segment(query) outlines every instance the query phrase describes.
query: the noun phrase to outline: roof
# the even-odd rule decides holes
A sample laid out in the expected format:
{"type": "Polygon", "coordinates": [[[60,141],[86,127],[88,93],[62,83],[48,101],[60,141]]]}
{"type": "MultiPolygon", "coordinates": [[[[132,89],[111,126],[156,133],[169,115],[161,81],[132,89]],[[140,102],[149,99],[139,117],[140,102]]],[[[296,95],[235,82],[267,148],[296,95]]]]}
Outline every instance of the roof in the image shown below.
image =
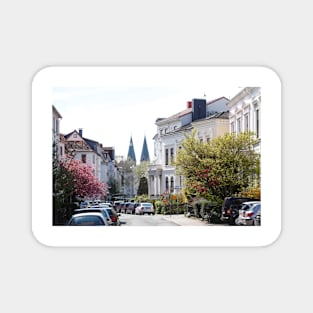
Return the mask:
{"type": "MultiPolygon", "coordinates": [[[[175,114],[169,117],[165,118],[158,118],[155,123],[158,124],[158,123],[162,124],[164,122],[168,122],[176,119],[186,115],[192,112],[192,108],[186,108],[186,109],[175,114]]],[[[223,96],[218,98],[217,98],[205,103],[207,106],[223,99],[224,99],[228,101],[229,99],[223,96]]]]}
{"type": "Polygon", "coordinates": [[[136,162],[136,158],[133,144],[132,138],[131,136],[128,152],[127,159],[130,159],[134,161],[135,162],[136,162]]]}
{"type": "Polygon", "coordinates": [[[96,152],[96,148],[98,144],[99,145],[100,144],[96,141],[89,139],[83,137],[83,140],[87,141],[86,142],[90,147],[92,149],[96,152]]]}
{"type": "Polygon", "coordinates": [[[218,98],[217,98],[208,102],[207,101],[207,105],[209,105],[222,99],[229,100],[229,99],[223,96],[218,98]]]}
{"type": "Polygon", "coordinates": [[[140,162],[146,161],[150,161],[150,160],[147,144],[146,140],[146,136],[145,135],[144,140],[142,150],[140,162]]]}
{"type": "Polygon", "coordinates": [[[217,112],[205,118],[197,120],[192,122],[193,124],[199,122],[204,122],[208,120],[215,119],[227,119],[228,121],[229,115],[229,111],[225,112],[217,112]]]}
{"type": "Polygon", "coordinates": [[[88,151],[93,152],[93,150],[87,145],[85,141],[67,141],[66,140],[65,145],[68,150],[71,149],[77,151],[88,151]]]}
{"type": "Polygon", "coordinates": [[[84,138],[81,138],[84,140],[80,141],[69,141],[68,139],[74,132],[78,134],[79,136],[79,133],[75,130],[70,133],[66,135],[64,135],[64,137],[66,140],[65,144],[67,149],[72,149],[76,151],[78,150],[83,151],[93,151],[93,150],[86,142],[84,138]]]}
{"type": "Polygon", "coordinates": [[[160,118],[156,120],[156,123],[163,122],[168,122],[176,119],[188,114],[192,112],[192,108],[188,108],[175,114],[167,118],[162,118],[162,119],[160,118]]]}
{"type": "Polygon", "coordinates": [[[56,106],[52,105],[52,108],[55,113],[58,117],[58,118],[62,118],[62,116],[61,115],[55,107],[56,106]]]}

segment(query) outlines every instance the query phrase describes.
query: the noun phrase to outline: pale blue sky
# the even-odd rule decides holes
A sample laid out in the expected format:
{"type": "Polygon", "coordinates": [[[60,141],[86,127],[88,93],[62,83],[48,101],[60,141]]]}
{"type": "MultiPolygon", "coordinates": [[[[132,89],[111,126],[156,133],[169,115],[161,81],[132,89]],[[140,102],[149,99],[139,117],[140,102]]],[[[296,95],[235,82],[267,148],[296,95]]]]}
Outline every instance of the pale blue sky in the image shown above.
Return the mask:
{"type": "Polygon", "coordinates": [[[134,86],[90,87],[55,87],[53,90],[53,104],[62,116],[60,127],[61,133],[66,134],[71,132],[76,129],[83,128],[83,137],[97,141],[105,146],[114,146],[116,155],[127,156],[130,139],[132,135],[137,161],[140,159],[144,136],[146,136],[151,162],[154,159],[153,138],[157,130],[155,123],[156,119],[160,117],[168,117],[185,109],[187,101],[190,101],[194,98],[202,98],[205,93],[207,101],[224,96],[228,98],[233,96],[242,89],[237,87],[231,88],[216,88],[210,93],[208,86],[196,84],[196,87],[173,87],[155,86],[138,87],[134,86]]]}

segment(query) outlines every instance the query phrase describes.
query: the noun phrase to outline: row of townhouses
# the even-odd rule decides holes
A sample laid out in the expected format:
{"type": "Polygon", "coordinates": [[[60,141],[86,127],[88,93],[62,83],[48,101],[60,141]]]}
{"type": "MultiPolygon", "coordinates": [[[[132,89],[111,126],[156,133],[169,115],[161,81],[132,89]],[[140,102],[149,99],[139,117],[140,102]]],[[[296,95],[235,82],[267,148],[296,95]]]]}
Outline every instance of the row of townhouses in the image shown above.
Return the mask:
{"type": "Polygon", "coordinates": [[[122,174],[115,161],[115,151],[113,147],[105,147],[99,142],[83,137],[83,130],[81,129],[72,131],[72,132],[66,135],[60,134],[60,120],[63,118],[54,106],[52,106],[52,119],[53,131],[52,129],[55,157],[59,160],[65,159],[68,154],[74,157],[74,159],[80,160],[84,163],[91,165],[94,176],[100,181],[110,185],[113,181],[117,184],[117,188],[120,189],[122,181],[122,174]]]}
{"type": "MultiPolygon", "coordinates": [[[[199,141],[207,142],[228,132],[238,134],[245,131],[251,131],[255,133],[258,140],[255,150],[260,154],[261,134],[261,126],[260,122],[261,110],[261,87],[246,87],[231,99],[221,97],[208,102],[204,99],[195,99],[188,101],[184,110],[166,118],[158,118],[155,123],[158,131],[154,137],[154,159],[150,160],[145,137],[140,162],[146,161],[150,163],[147,174],[148,182],[148,192],[150,197],[171,193],[179,193],[184,187],[184,177],[176,174],[176,169],[172,162],[175,158],[177,151],[182,148],[181,144],[184,139],[184,134],[196,130],[199,141]]],[[[62,117],[53,105],[53,142],[56,143],[55,149],[58,160],[64,158],[68,152],[79,160],[92,166],[94,175],[101,181],[110,184],[113,180],[117,185],[117,189],[131,195],[135,194],[133,176],[131,180],[129,175],[135,175],[133,170],[128,173],[122,173],[115,159],[115,152],[113,147],[105,147],[96,141],[83,137],[82,129],[76,130],[66,135],[60,134],[59,128],[62,117]],[[125,181],[133,182],[127,188],[125,181]]],[[[133,161],[137,165],[131,137],[127,159],[133,161]]]]}
{"type": "Polygon", "coordinates": [[[176,174],[176,169],[172,162],[175,158],[177,152],[181,147],[181,143],[184,138],[184,133],[190,133],[194,128],[200,141],[207,142],[228,132],[237,134],[246,131],[251,131],[255,133],[259,143],[254,148],[260,154],[261,131],[260,127],[261,91],[260,87],[246,87],[230,100],[224,97],[219,98],[208,102],[204,99],[194,99],[188,103],[184,110],[174,115],[167,118],[160,118],[156,120],[157,132],[154,138],[154,161],[150,164],[148,172],[148,188],[150,197],[168,193],[179,193],[184,187],[184,177],[176,174]]]}

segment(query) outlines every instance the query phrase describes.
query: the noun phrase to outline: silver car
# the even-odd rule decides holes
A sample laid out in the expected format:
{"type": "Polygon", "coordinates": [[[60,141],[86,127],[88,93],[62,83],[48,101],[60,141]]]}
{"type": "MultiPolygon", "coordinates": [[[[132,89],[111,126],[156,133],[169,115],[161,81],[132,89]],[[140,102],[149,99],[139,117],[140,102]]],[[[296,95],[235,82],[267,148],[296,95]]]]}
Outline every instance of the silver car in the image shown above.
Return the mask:
{"type": "Polygon", "coordinates": [[[104,207],[103,207],[94,206],[90,207],[82,209],[75,209],[73,213],[73,217],[74,216],[78,214],[85,213],[100,213],[103,217],[105,221],[106,225],[106,226],[110,226],[113,224],[109,214],[106,210],[110,208],[104,207]]]}
{"type": "Polygon", "coordinates": [[[258,214],[261,210],[261,202],[259,201],[256,201],[252,202],[247,202],[243,203],[241,208],[239,211],[239,216],[236,222],[237,225],[252,226],[257,225],[256,220],[256,218],[258,214]]]}
{"type": "Polygon", "coordinates": [[[146,202],[148,203],[140,203],[135,209],[135,214],[143,215],[144,214],[150,214],[154,215],[155,214],[153,205],[154,204],[146,202]]]}
{"type": "Polygon", "coordinates": [[[87,213],[82,213],[76,214],[72,216],[68,223],[68,226],[108,226],[108,225],[105,219],[101,213],[97,212],[89,212],[87,213]]]}

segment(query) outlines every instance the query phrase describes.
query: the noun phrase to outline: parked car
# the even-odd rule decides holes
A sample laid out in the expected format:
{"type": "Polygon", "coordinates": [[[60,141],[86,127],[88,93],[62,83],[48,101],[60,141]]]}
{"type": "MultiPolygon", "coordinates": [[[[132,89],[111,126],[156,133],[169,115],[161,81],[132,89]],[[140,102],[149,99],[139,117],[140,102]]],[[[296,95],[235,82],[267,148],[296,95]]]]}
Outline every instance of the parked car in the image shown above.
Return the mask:
{"type": "Polygon", "coordinates": [[[122,204],[121,204],[120,208],[120,212],[123,213],[127,214],[125,213],[127,213],[127,209],[131,204],[131,202],[126,202],[122,204]]]}
{"type": "Polygon", "coordinates": [[[115,212],[120,213],[120,206],[123,202],[124,204],[124,201],[114,201],[113,206],[113,208],[117,211],[115,212]]]}
{"type": "Polygon", "coordinates": [[[256,215],[254,221],[254,225],[257,226],[261,226],[261,208],[258,213],[256,215]]]}
{"type": "Polygon", "coordinates": [[[76,214],[72,216],[68,223],[68,226],[108,226],[105,219],[101,213],[97,212],[85,212],[87,213],[82,213],[76,214]]]}
{"type": "Polygon", "coordinates": [[[111,227],[112,226],[119,226],[121,225],[119,217],[119,215],[113,208],[107,207],[108,208],[104,208],[109,216],[110,220],[111,227]]]}
{"type": "Polygon", "coordinates": [[[259,202],[247,202],[243,203],[242,207],[239,211],[239,216],[237,220],[237,225],[254,226],[255,224],[255,219],[258,213],[261,209],[261,203],[259,202]]]}
{"type": "Polygon", "coordinates": [[[101,207],[111,207],[112,208],[113,207],[111,203],[107,202],[100,202],[99,205],[101,207]]]}
{"type": "Polygon", "coordinates": [[[127,206],[126,211],[127,215],[128,213],[132,214],[135,214],[136,207],[140,204],[136,202],[131,202],[130,205],[127,206]]]}
{"type": "Polygon", "coordinates": [[[81,209],[85,208],[90,207],[90,203],[86,201],[84,201],[80,203],[80,207],[81,209]]]}
{"type": "Polygon", "coordinates": [[[255,204],[259,204],[261,202],[259,201],[247,201],[242,203],[240,208],[239,209],[238,214],[239,212],[237,219],[235,220],[235,224],[238,225],[242,225],[238,223],[240,222],[239,220],[241,215],[240,214],[241,211],[243,210],[247,210],[255,204]]]}
{"type": "Polygon", "coordinates": [[[116,211],[118,213],[123,213],[125,205],[124,202],[120,202],[113,207],[116,211]]]}
{"type": "Polygon", "coordinates": [[[142,215],[148,213],[146,214],[150,214],[154,215],[155,213],[154,208],[152,203],[145,202],[147,203],[139,203],[139,204],[135,209],[135,214],[137,214],[142,215]]]}
{"type": "Polygon", "coordinates": [[[221,221],[233,225],[235,225],[236,219],[238,218],[239,214],[239,209],[241,209],[241,206],[243,202],[254,201],[260,201],[260,199],[257,199],[245,197],[226,197],[223,202],[221,212],[221,221]]]}
{"type": "Polygon", "coordinates": [[[106,210],[109,208],[103,207],[93,206],[91,207],[82,209],[78,209],[74,210],[73,215],[79,214],[82,213],[101,213],[106,222],[107,226],[110,226],[115,224],[115,221],[113,222],[108,211],[106,210]]]}

